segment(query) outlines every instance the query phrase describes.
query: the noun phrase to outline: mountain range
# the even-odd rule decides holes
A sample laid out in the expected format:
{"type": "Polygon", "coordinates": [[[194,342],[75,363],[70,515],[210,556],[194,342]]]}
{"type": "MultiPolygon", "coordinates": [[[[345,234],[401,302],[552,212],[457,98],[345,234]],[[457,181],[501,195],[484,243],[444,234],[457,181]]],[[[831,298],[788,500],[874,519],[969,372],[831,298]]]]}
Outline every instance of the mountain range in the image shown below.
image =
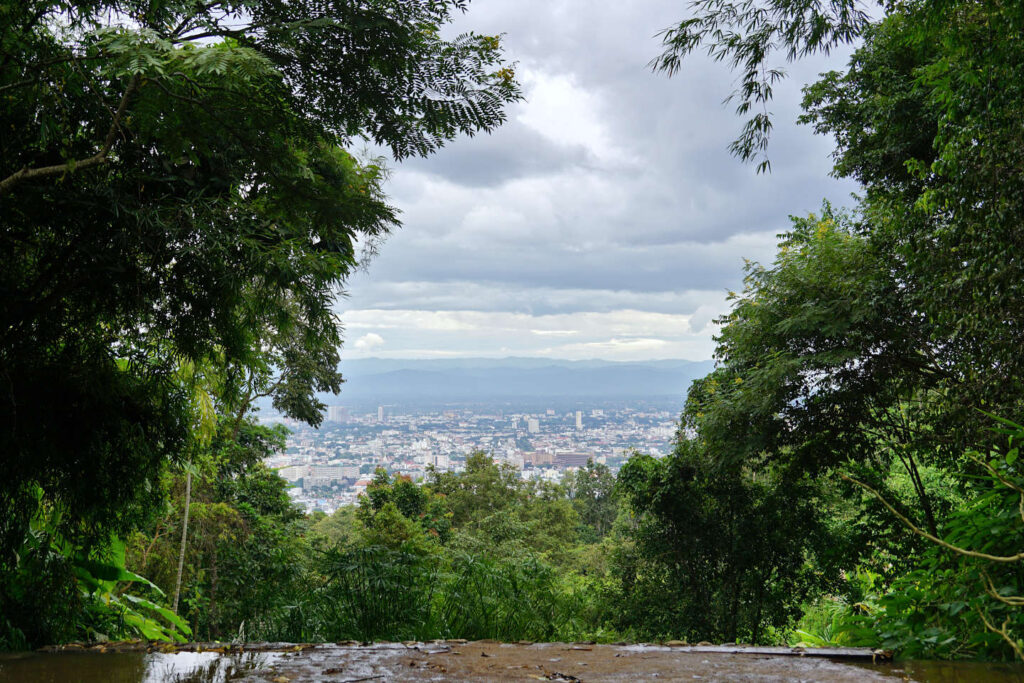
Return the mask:
{"type": "Polygon", "coordinates": [[[713,361],[662,360],[635,362],[618,362],[598,360],[571,361],[567,360],[530,358],[392,359],[342,359],[341,368],[345,381],[340,396],[324,395],[321,399],[330,404],[372,401],[386,402],[407,401],[473,401],[528,398],[650,399],[674,396],[683,399],[693,380],[705,375],[713,369],[713,361]]]}

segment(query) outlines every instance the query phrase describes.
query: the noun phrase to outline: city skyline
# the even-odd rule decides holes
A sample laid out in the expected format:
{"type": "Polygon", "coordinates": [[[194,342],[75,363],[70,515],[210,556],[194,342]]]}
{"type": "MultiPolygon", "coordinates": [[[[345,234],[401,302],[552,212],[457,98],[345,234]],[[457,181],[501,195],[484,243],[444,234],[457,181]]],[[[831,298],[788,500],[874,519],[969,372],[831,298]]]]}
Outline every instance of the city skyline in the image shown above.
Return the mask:
{"type": "MultiPolygon", "coordinates": [[[[570,409],[538,408],[501,404],[466,407],[438,406],[420,409],[381,405],[359,410],[333,410],[342,406],[329,406],[325,421],[317,430],[291,420],[281,420],[294,429],[288,436],[286,450],[264,461],[292,485],[290,496],[308,512],[317,509],[330,513],[339,507],[356,503],[378,469],[418,481],[427,477],[432,467],[440,472],[461,472],[470,453],[484,452],[525,479],[537,479],[557,483],[567,474],[593,461],[616,471],[633,451],[661,457],[669,451],[677,428],[677,409],[638,402],[630,404],[589,402],[570,409]]],[[[266,423],[278,422],[278,417],[264,417],[266,423]]]]}

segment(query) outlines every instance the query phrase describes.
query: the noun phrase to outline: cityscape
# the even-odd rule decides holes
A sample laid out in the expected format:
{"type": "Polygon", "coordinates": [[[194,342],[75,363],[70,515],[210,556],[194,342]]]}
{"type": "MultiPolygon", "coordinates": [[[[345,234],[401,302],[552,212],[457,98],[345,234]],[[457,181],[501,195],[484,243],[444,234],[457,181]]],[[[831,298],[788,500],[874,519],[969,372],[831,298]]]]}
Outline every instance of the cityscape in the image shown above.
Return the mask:
{"type": "Polygon", "coordinates": [[[293,486],[288,490],[294,501],[308,512],[319,510],[330,514],[342,506],[355,503],[378,468],[419,481],[431,470],[461,472],[467,456],[481,450],[518,471],[523,478],[559,482],[567,472],[586,465],[590,459],[615,471],[635,452],[660,457],[669,452],[678,424],[679,408],[663,403],[619,401],[543,408],[505,403],[431,407],[405,407],[390,405],[370,407],[327,406],[324,423],[318,429],[278,416],[261,416],[263,423],[283,423],[291,430],[285,451],[265,461],[293,486]]]}

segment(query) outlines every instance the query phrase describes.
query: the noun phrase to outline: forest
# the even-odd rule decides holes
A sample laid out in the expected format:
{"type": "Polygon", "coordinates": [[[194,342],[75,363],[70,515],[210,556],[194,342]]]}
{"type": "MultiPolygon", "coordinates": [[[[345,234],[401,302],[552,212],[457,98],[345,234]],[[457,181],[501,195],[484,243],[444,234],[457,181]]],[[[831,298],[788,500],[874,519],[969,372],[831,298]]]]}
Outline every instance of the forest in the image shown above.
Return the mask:
{"type": "Polygon", "coordinates": [[[339,392],[342,327],[333,310],[340,288],[400,222],[384,191],[387,160],[352,153],[369,141],[396,160],[431,154],[457,136],[490,132],[523,95],[500,37],[444,31],[468,0],[31,0],[0,2],[0,492],[0,649],[23,650],[50,643],[115,639],[277,641],[468,639],[727,642],[869,645],[911,658],[1024,659],[1024,418],[1024,127],[1024,4],[999,0],[907,0],[864,7],[852,0],[828,2],[697,0],[681,23],[665,29],[653,69],[672,75],[697,51],[732,66],[739,84],[731,99],[744,123],[731,151],[759,171],[770,172],[773,88],[786,74],[773,60],[811,60],[842,45],[855,46],[847,66],[804,87],[801,122],[835,141],[833,174],[859,183],[855,204],[792,217],[770,263],[749,262],[715,340],[715,370],[689,387],[672,454],[660,459],[637,453],[616,475],[593,461],[556,484],[530,483],[483,452],[469,456],[464,473],[435,472],[419,483],[379,471],[358,504],[329,515],[299,513],[264,458],[283,449],[286,432],[255,419],[258,400],[315,427],[324,419],[317,392],[339,392]]]}

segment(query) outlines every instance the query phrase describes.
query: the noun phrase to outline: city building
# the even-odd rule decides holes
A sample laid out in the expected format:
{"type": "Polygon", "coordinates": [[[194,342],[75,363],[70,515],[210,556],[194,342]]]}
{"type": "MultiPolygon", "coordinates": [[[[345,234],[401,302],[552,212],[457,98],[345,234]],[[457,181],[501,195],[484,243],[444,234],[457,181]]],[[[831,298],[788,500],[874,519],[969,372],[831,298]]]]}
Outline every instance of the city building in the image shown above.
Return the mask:
{"type": "Polygon", "coordinates": [[[553,462],[556,468],[563,469],[574,467],[578,468],[585,467],[588,461],[594,458],[594,453],[590,452],[559,452],[554,455],[553,462]]]}

